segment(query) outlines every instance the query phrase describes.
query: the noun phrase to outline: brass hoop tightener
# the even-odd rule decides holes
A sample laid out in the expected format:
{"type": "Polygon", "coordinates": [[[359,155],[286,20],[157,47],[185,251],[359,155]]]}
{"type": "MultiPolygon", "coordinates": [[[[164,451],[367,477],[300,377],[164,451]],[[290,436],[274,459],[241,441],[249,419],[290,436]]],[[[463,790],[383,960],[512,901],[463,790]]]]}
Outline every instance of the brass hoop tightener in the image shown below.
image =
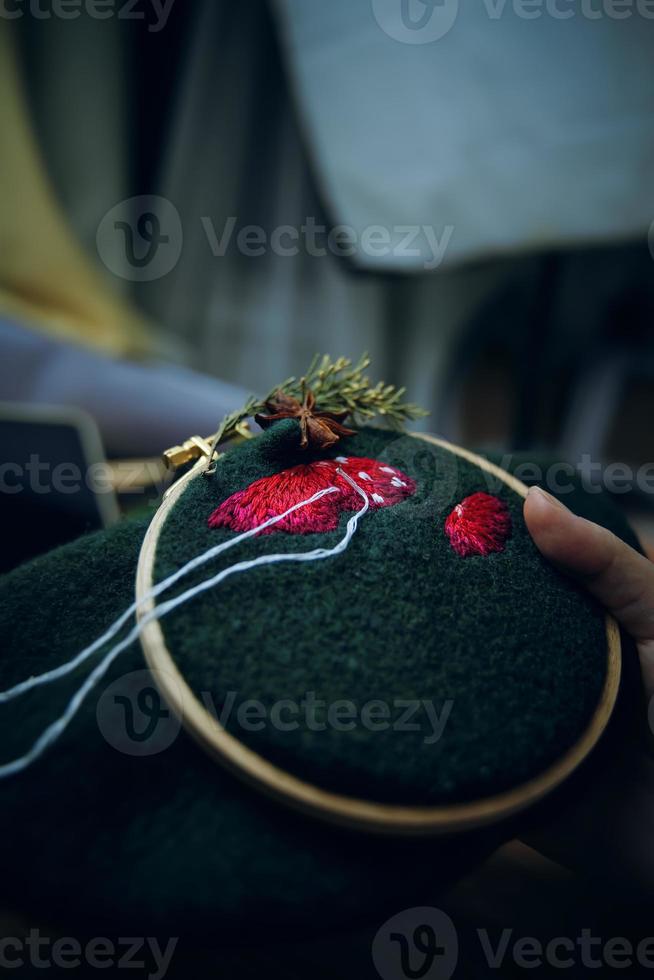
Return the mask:
{"type": "MultiPolygon", "coordinates": [[[[163,452],[162,459],[167,468],[171,470],[177,470],[204,457],[206,461],[205,475],[209,475],[214,471],[217,458],[217,439],[219,432],[206,437],[192,436],[180,445],[171,447],[163,452]]],[[[231,442],[254,438],[247,422],[243,422],[236,427],[236,435],[227,440],[231,442]]]]}

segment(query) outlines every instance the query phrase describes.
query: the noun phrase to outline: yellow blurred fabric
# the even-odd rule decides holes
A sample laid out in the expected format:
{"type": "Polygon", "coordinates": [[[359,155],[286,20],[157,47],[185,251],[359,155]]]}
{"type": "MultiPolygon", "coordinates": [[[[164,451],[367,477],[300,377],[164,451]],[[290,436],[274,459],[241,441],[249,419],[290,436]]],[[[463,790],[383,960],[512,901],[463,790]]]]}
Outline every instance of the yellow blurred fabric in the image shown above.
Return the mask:
{"type": "Polygon", "coordinates": [[[32,327],[115,354],[136,355],[152,352],[154,346],[146,322],[121,298],[112,294],[101,275],[77,243],[51,187],[30,122],[26,99],[20,81],[12,25],[0,20],[0,150],[0,173],[2,177],[0,196],[0,314],[23,320],[32,327]]]}

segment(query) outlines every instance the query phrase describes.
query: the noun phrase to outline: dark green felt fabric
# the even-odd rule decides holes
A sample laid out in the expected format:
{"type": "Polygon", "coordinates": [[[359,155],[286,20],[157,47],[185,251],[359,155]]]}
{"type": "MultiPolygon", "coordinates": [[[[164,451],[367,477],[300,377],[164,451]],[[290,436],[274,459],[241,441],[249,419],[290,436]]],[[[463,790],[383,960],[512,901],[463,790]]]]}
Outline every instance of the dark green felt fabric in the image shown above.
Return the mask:
{"type": "MultiPolygon", "coordinates": [[[[475,799],[514,786],[541,771],[573,743],[588,723],[604,681],[606,654],[603,611],[541,559],[522,521],[522,498],[504,484],[458,456],[414,438],[369,430],[333,452],[383,459],[417,481],[417,493],[407,501],[366,516],[345,554],[312,564],[281,563],[233,577],[162,623],[168,646],[193,689],[221,709],[229,691],[237,701],[226,725],[234,734],[285,769],[335,791],[391,802],[436,803],[475,799]],[[508,503],[514,532],[502,554],[463,558],[454,552],[444,532],[445,518],[457,502],[475,491],[491,492],[508,503]],[[238,723],[238,703],[254,699],[267,709],[287,699],[300,707],[310,691],[323,704],[310,727],[289,708],[282,718],[299,726],[288,732],[268,723],[257,733],[238,723]],[[327,707],[339,701],[352,701],[358,714],[371,699],[388,705],[388,729],[371,731],[364,723],[347,732],[328,724],[327,707]],[[398,731],[403,701],[432,703],[438,716],[448,701],[452,707],[441,738],[433,742],[433,728],[424,708],[411,717],[412,731],[398,731]]],[[[227,455],[213,478],[193,480],[166,523],[158,547],[157,579],[234,532],[207,528],[206,518],[217,504],[255,479],[288,465],[287,447],[297,443],[296,423],[227,455]]],[[[306,535],[277,534],[254,538],[218,559],[217,569],[265,552],[302,551],[335,543],[339,532],[306,535]]]]}
{"type": "MultiPolygon", "coordinates": [[[[601,681],[601,615],[538,560],[521,530],[519,501],[506,497],[516,518],[516,533],[506,554],[487,559],[455,559],[441,535],[446,504],[440,494],[453,472],[424,445],[372,433],[348,444],[348,453],[383,453],[423,484],[415,500],[365,518],[337,579],[325,586],[328,562],[300,571],[282,566],[243,580],[237,606],[227,587],[170,620],[166,629],[180,664],[198,686],[233,685],[243,697],[293,695],[310,685],[324,696],[456,698],[449,722],[460,743],[450,742],[460,770],[437,744],[428,750],[412,735],[337,738],[331,732],[282,738],[269,731],[256,747],[323,784],[374,796],[422,801],[466,795],[492,785],[492,772],[507,784],[546,761],[583,727],[601,681]],[[196,623],[208,633],[212,622],[229,631],[205,647],[218,673],[201,668],[196,623]],[[368,645],[353,641],[353,628],[371,634],[368,645]],[[473,769],[471,744],[479,748],[481,765],[473,769]],[[254,610],[265,609],[265,623],[257,626],[254,610]],[[245,650],[244,639],[257,641],[259,652],[245,650]],[[375,582],[384,591],[381,603],[370,590],[375,582]],[[403,600],[389,589],[384,567],[403,600]],[[439,485],[436,501],[423,488],[439,485]],[[299,623],[300,637],[292,635],[290,623],[299,623]],[[194,644],[183,636],[196,631],[194,644]]],[[[373,919],[383,910],[436,902],[441,889],[508,832],[456,841],[394,841],[341,832],[293,814],[248,789],[218,767],[182,733],[165,752],[142,759],[119,753],[101,736],[95,715],[99,697],[113,680],[144,667],[140,649],[133,645],[114,666],[56,747],[28,772],[0,784],[0,877],[4,904],[63,921],[87,921],[94,934],[105,923],[135,934],[200,932],[208,943],[220,937],[248,937],[252,930],[290,933],[373,919]]],[[[84,538],[0,578],[0,688],[64,661],[98,635],[131,602],[136,559],[147,521],[139,520],[84,538]]],[[[197,506],[181,546],[191,552],[219,536],[204,529],[208,511],[228,492],[281,465],[274,446],[286,433],[270,430],[265,457],[250,445],[221,462],[220,483],[201,482],[182,502],[163,541],[159,572],[170,564],[176,524],[195,498],[197,506]]],[[[83,673],[0,708],[1,762],[20,754],[63,707],[83,673]]],[[[250,544],[239,556],[265,547],[306,548],[310,541],[277,534],[250,544]]],[[[458,466],[452,499],[477,487],[478,474],[458,466]]],[[[598,500],[577,492],[565,502],[593,517],[598,513],[598,500]]],[[[600,505],[605,524],[629,537],[618,512],[600,505]]]]}

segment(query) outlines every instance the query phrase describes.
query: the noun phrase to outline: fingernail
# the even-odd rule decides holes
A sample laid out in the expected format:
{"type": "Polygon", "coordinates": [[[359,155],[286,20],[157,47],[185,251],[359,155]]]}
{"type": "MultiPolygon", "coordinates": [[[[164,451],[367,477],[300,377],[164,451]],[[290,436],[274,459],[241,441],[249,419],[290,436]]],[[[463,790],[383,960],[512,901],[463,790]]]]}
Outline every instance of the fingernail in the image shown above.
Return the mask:
{"type": "Polygon", "coordinates": [[[530,486],[528,493],[528,497],[538,497],[540,498],[549,505],[564,510],[568,510],[562,502],[541,487],[539,486],[530,486]]]}

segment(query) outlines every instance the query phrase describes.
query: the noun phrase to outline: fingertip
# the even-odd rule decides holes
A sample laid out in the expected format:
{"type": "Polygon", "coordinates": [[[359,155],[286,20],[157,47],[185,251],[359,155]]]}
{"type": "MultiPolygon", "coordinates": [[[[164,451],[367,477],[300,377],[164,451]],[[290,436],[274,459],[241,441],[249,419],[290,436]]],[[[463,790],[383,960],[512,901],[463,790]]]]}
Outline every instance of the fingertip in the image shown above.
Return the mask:
{"type": "Polygon", "coordinates": [[[524,516],[527,527],[537,547],[549,560],[567,565],[571,559],[571,543],[578,533],[577,524],[581,521],[563,503],[541,488],[535,486],[530,488],[524,504],[524,516]]]}
{"type": "Polygon", "coordinates": [[[562,502],[540,486],[535,485],[529,487],[526,499],[533,505],[541,507],[552,507],[560,510],[569,511],[562,502]]]}
{"type": "Polygon", "coordinates": [[[539,486],[531,486],[524,503],[524,515],[528,528],[532,534],[538,534],[557,525],[568,518],[573,518],[572,513],[558,500],[539,486]]]}

